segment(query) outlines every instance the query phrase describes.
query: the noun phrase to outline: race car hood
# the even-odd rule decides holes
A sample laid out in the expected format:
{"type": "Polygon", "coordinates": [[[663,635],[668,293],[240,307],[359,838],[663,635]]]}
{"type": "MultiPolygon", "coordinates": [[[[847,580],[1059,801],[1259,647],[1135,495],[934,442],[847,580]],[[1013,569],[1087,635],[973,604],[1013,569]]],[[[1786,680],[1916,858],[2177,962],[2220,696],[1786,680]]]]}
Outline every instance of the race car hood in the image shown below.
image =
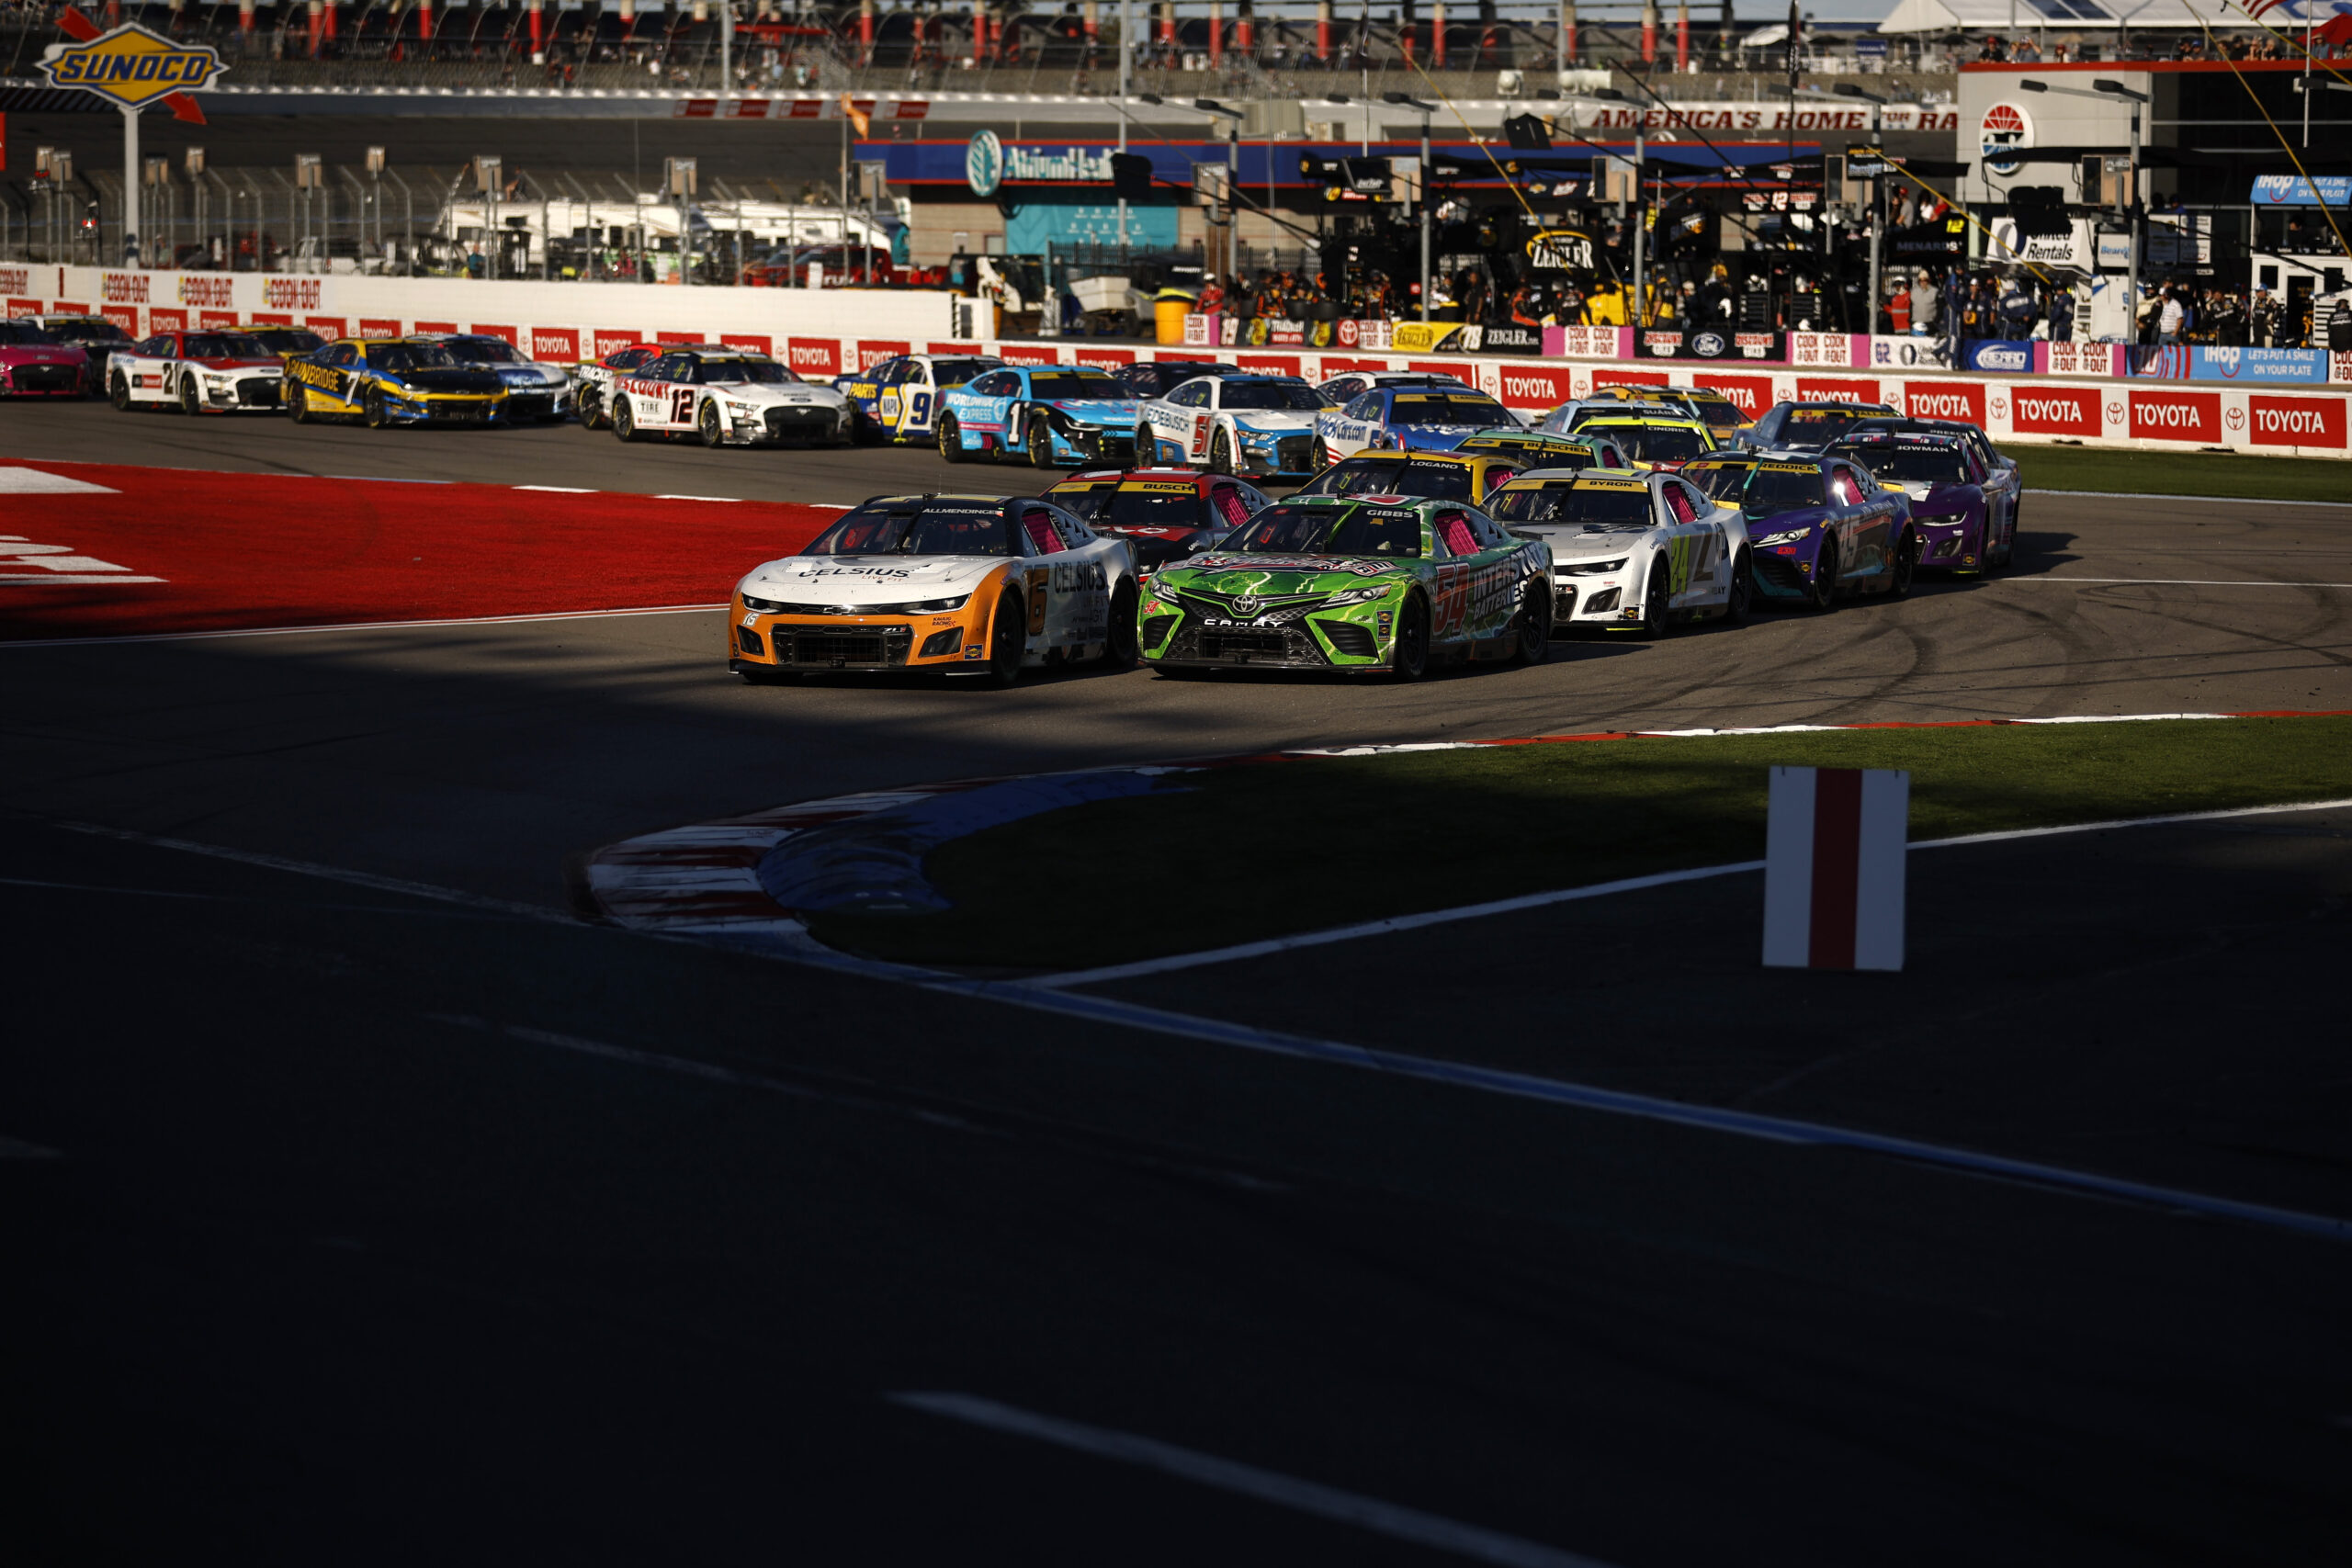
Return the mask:
{"type": "Polygon", "coordinates": [[[1905,494],[1915,503],[1928,505],[1963,506],[1973,502],[1978,493],[1975,486],[1951,482],[1931,483],[1894,483],[1887,487],[1894,491],[1905,494]]]}
{"type": "Polygon", "coordinates": [[[224,371],[239,369],[280,370],[283,367],[279,356],[268,355],[264,357],[234,356],[209,357],[186,361],[211,371],[224,371]]]}
{"type": "Polygon", "coordinates": [[[812,404],[834,408],[844,407],[848,400],[830,387],[810,383],[776,384],[743,381],[712,384],[728,397],[739,401],[778,406],[800,406],[812,404]]]}
{"type": "Polygon", "coordinates": [[[494,367],[494,373],[509,387],[548,387],[568,385],[571,377],[560,367],[550,364],[535,362],[522,365],[502,365],[494,367]]]}
{"type": "Polygon", "coordinates": [[[1796,542],[1781,536],[1810,536],[1819,532],[1832,514],[1826,508],[1799,508],[1762,518],[1746,517],[1747,531],[1752,542],[1760,545],[1775,542],[1785,543],[1796,542]]]}
{"type": "Polygon", "coordinates": [[[771,561],[754,570],[738,584],[739,592],[785,603],[835,606],[880,605],[954,596],[976,591],[993,570],[1009,564],[1003,557],[854,557],[798,556],[771,561]]]}
{"type": "Polygon", "coordinates": [[[1234,411],[1232,417],[1238,429],[1246,434],[1279,434],[1310,431],[1315,428],[1317,414],[1296,411],[1234,411]]]}
{"type": "Polygon", "coordinates": [[[1365,558],[1302,558],[1210,553],[1166,567],[1154,580],[1155,588],[1201,593],[1225,603],[1239,619],[1252,619],[1252,599],[1272,611],[1290,607],[1314,608],[1338,593],[1381,587],[1380,579],[1404,580],[1412,574],[1406,563],[1391,559],[1365,558]]]}
{"type": "Polygon", "coordinates": [[[1389,426],[1389,434],[1404,450],[1453,451],[1482,427],[1470,425],[1457,426],[1389,426]]]}
{"type": "Polygon", "coordinates": [[[77,346],[61,344],[15,344],[0,346],[0,364],[86,363],[87,356],[84,350],[77,346]]]}
{"type": "Polygon", "coordinates": [[[386,378],[398,385],[424,392],[458,394],[495,394],[504,390],[504,383],[495,375],[486,371],[456,368],[452,369],[426,369],[399,373],[386,378]]]}
{"type": "Polygon", "coordinates": [[[1648,525],[1634,525],[1588,529],[1585,525],[1510,525],[1511,532],[1535,537],[1549,545],[1555,563],[1567,564],[1588,559],[1614,558],[1623,555],[1650,529],[1648,525]]]}
{"type": "Polygon", "coordinates": [[[1105,426],[1132,427],[1137,413],[1138,403],[1133,400],[1053,400],[1046,404],[1073,420],[1084,423],[1105,426]]]}

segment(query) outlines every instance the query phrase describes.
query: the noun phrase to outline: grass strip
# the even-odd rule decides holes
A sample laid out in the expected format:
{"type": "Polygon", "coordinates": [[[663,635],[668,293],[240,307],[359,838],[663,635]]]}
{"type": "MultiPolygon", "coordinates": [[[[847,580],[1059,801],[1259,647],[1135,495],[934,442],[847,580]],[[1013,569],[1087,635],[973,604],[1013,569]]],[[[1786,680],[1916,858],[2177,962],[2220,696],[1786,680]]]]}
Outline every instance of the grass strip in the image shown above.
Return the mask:
{"type": "Polygon", "coordinates": [[[2030,489],[2245,499],[2352,502],[2352,462],[2331,459],[2278,457],[2233,454],[2132,450],[2012,444],[2003,449],[2018,461],[2024,485],[2030,489]]]}
{"type": "Polygon", "coordinates": [[[1770,765],[1896,768],[1912,772],[1911,838],[1918,840],[2006,829],[2352,796],[2352,718],[2313,717],[1863,730],[1531,745],[1230,766],[1174,776],[1161,794],[1088,804],[989,829],[940,846],[926,861],[926,874],[956,907],[937,914],[820,916],[810,929],[822,942],[856,953],[925,964],[1065,970],[1123,962],[1624,877],[1761,857],[1770,765]]]}

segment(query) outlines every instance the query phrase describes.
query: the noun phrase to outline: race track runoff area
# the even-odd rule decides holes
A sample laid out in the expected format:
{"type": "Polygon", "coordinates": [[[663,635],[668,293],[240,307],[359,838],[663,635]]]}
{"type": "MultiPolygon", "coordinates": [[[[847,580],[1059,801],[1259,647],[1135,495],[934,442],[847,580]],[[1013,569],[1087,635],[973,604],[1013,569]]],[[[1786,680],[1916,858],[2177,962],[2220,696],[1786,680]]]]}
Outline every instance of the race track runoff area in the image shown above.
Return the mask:
{"type": "Polygon", "coordinates": [[[0,593],[17,588],[0,616],[0,640],[166,635],[721,604],[734,579],[760,561],[797,551],[838,514],[838,509],[711,498],[664,498],[569,489],[301,476],[248,475],[108,465],[50,463],[0,468],[0,593]]]}
{"type": "MultiPolygon", "coordinates": [[[[1034,490],[1046,476],[904,451],[721,452],[551,427],[455,434],[139,416],[66,405],[0,409],[0,903],[10,994],[0,1066],[0,1492],[9,1567],[224,1558],[257,1564],[1007,1562],[1128,1568],[1475,1562],[1584,1568],[2340,1565],[2352,1490],[2352,1106],[2340,969],[2352,942],[2352,807],[1942,846],[1912,860],[1909,964],[1900,975],[1760,970],[1761,875],[1748,870],[1146,970],[912,975],[850,955],[627,929],[579,897],[600,847],[684,835],[678,882],[725,893],[742,818],[992,778],[1318,749],[1756,726],[1917,726],[1916,771],[2008,719],[2352,711],[2352,507],[2030,494],[2011,572],[1644,642],[1563,639],[1541,666],[1439,672],[1418,685],[1053,669],[1011,687],[840,675],[753,689],[726,672],[722,602],[736,579],[876,492],[1034,490]]],[[[1200,795],[1183,831],[1132,822],[1005,851],[1001,918],[1072,964],[1124,923],[1207,927],[1155,953],[1221,946],[1220,910],[1267,902],[1272,864],[1320,869],[1292,930],[1381,917],[1403,868],[1456,905],[1472,852],[1510,855],[1518,817],[1552,888],[1677,822],[1568,785],[1320,812],[1312,785],[1375,767],[1326,757],[1261,771],[1300,799],[1200,795]]],[[[2037,757],[2126,728],[2159,746],[2165,726],[2033,729],[2037,757]]],[[[2036,791],[2027,770],[1942,776],[1942,791],[2036,791]]],[[[2299,739],[2297,787],[2332,784],[2329,756],[2299,739]]],[[[1715,740],[1610,741],[1673,761],[1715,740]]],[[[2252,720],[2327,738],[2345,719],[2252,720]]],[[[2256,761],[2207,736],[2214,773],[2256,761]]]]}

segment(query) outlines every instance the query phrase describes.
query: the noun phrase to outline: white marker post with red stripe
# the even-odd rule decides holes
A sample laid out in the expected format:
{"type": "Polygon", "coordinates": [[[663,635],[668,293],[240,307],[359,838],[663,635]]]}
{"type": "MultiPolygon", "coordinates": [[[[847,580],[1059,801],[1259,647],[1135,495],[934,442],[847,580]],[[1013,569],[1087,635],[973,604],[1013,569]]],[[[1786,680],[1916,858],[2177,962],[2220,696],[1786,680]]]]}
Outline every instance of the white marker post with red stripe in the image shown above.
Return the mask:
{"type": "Polygon", "coordinates": [[[1909,774],[1901,771],[1777,767],[1770,770],[1762,963],[1767,966],[1898,971],[1903,969],[1909,774]]]}

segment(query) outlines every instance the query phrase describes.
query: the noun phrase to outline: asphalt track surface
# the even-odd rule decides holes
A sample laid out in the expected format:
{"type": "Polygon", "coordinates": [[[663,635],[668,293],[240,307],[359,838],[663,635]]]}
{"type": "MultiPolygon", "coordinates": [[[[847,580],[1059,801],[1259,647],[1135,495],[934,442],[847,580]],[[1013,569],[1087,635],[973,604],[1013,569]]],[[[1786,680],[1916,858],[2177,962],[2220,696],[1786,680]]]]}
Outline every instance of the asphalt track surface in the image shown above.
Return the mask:
{"type": "MultiPolygon", "coordinates": [[[[1001,693],[897,681],[730,685],[713,612],[1,649],[0,891],[14,984],[0,1081],[7,1473],[39,1562],[152,1562],[195,1542],[252,1562],[460,1559],[1138,1562],[2340,1562],[2352,1471],[2352,1245],[2339,1237],[1430,1081],[627,933],[572,918],[567,864],[629,834],[862,787],[1277,746],[1741,724],[2351,706],[2352,509],[2030,496],[2015,573],[1647,645],[1564,643],[1542,668],[1446,674],[1416,688],[1069,673],[1001,693]]],[[[1125,1002],[1724,1110],[1754,1110],[2327,1218],[2352,1215],[2340,975],[2352,890],[2352,813],[2337,809],[1917,855],[1911,970],[1899,976],[1758,976],[1754,880],[1730,879],[1094,988],[1125,1002]]],[[[444,435],[119,415],[94,404],[0,409],[0,457],[847,503],[884,489],[1012,488],[1026,475],[904,452],[780,454],[634,447],[571,428],[444,435]]],[[[1124,847],[1081,844],[1036,874],[1040,921],[1118,917],[1124,847]]],[[[1442,825],[1401,823],[1391,853],[1442,853],[1442,825]]]]}

